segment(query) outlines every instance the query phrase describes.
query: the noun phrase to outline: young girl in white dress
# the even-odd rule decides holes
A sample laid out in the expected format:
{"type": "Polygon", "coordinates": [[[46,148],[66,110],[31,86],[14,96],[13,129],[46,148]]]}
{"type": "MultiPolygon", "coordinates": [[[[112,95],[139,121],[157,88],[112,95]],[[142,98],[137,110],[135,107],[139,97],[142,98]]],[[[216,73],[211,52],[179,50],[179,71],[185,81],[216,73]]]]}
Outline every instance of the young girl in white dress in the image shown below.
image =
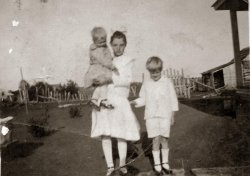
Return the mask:
{"type": "Polygon", "coordinates": [[[114,166],[112,154],[112,145],[111,138],[116,138],[118,145],[118,150],[120,162],[119,167],[120,174],[126,174],[127,172],[126,164],[127,146],[127,141],[135,141],[139,140],[140,136],[139,129],[139,124],[130,106],[128,99],[129,92],[130,88],[130,84],[132,80],[132,70],[134,62],[134,59],[123,55],[127,43],[126,36],[122,32],[116,31],[111,38],[111,46],[113,50],[114,55],[113,62],[114,68],[115,66],[120,74],[116,74],[113,72],[112,76],[113,84],[108,84],[108,96],[107,94],[108,101],[113,107],[113,109],[109,109],[101,107],[101,111],[93,110],[92,115],[92,126],[91,137],[101,137],[103,150],[108,168],[107,175],[111,175],[114,170],[114,166]]]}
{"type": "Polygon", "coordinates": [[[167,174],[171,173],[168,161],[169,152],[168,139],[170,136],[170,128],[174,121],[174,112],[178,110],[178,102],[175,90],[173,84],[170,79],[162,77],[161,73],[163,67],[163,63],[161,59],[157,57],[150,57],[146,64],[147,69],[150,74],[150,79],[145,81],[144,82],[141,89],[139,94],[139,98],[130,102],[137,107],[145,106],[145,116],[147,133],[149,138],[153,138],[153,151],[152,151],[154,162],[154,171],[158,174],[156,175],[161,175],[162,170],[167,174]],[[160,158],[162,158],[162,163],[160,159],[160,158]],[[161,153],[160,150],[160,145],[161,147],[161,153]]]}

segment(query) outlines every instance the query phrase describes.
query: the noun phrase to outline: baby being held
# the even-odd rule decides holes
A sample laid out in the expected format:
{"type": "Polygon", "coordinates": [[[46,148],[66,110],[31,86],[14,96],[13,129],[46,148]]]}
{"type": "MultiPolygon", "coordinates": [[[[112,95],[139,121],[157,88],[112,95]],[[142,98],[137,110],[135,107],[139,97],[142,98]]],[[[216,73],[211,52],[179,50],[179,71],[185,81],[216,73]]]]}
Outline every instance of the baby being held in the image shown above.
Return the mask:
{"type": "Polygon", "coordinates": [[[95,88],[92,98],[92,104],[96,105],[99,107],[102,101],[105,106],[105,101],[104,101],[107,97],[107,85],[111,83],[112,83],[112,72],[119,74],[116,68],[113,66],[112,61],[113,59],[110,51],[107,45],[107,34],[105,30],[101,27],[95,27],[92,31],[91,33],[93,42],[90,47],[89,51],[90,63],[87,73],[85,75],[84,80],[84,84],[86,88],[93,87],[95,88]]]}

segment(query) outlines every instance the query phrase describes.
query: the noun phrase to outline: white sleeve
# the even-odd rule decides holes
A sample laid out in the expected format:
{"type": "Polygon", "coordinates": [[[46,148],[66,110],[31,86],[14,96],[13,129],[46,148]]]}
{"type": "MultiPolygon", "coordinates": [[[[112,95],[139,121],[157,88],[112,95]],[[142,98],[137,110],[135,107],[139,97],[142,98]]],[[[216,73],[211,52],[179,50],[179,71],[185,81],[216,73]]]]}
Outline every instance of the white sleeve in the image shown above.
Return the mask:
{"type": "Polygon", "coordinates": [[[140,107],[145,106],[146,102],[145,93],[145,85],[143,84],[140,90],[139,96],[140,97],[133,101],[137,102],[136,103],[136,106],[134,107],[140,107]]]}

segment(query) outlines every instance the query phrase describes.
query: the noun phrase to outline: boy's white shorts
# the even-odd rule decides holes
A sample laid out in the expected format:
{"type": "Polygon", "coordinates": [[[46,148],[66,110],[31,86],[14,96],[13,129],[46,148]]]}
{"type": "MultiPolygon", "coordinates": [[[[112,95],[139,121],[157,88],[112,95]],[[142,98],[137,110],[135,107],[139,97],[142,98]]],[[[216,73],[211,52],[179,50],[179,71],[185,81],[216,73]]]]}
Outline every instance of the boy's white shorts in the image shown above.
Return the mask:
{"type": "Polygon", "coordinates": [[[148,135],[148,138],[153,138],[158,136],[162,136],[168,138],[169,138],[170,134],[171,118],[153,117],[155,118],[146,119],[146,127],[148,135]]]}

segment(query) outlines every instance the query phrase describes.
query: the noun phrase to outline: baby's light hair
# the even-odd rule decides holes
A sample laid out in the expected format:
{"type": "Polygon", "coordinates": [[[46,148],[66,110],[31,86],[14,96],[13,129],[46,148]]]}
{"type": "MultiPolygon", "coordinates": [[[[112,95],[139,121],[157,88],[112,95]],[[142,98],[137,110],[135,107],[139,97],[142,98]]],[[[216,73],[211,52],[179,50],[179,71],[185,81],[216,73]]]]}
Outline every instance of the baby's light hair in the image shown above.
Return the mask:
{"type": "Polygon", "coordinates": [[[91,32],[92,37],[94,37],[94,35],[98,33],[102,33],[106,38],[107,34],[104,28],[102,27],[94,27],[91,32]]]}
{"type": "Polygon", "coordinates": [[[151,57],[147,60],[146,65],[147,70],[151,73],[152,72],[159,71],[157,70],[162,71],[163,67],[163,62],[159,57],[153,56],[151,57]]]}

